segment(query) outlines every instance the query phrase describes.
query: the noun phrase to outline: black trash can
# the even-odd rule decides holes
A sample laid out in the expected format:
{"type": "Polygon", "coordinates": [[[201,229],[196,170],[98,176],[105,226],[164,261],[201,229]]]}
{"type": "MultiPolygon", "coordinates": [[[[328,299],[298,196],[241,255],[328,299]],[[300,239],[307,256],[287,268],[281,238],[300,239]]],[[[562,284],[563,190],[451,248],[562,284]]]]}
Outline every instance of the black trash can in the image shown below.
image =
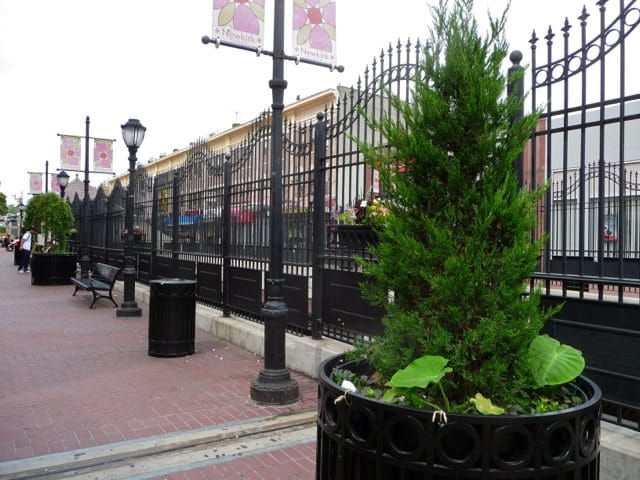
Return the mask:
{"type": "Polygon", "coordinates": [[[159,357],[177,357],[194,354],[195,326],[195,303],[196,281],[177,278],[150,280],[149,331],[148,335],[149,343],[148,355],[159,357]]]}

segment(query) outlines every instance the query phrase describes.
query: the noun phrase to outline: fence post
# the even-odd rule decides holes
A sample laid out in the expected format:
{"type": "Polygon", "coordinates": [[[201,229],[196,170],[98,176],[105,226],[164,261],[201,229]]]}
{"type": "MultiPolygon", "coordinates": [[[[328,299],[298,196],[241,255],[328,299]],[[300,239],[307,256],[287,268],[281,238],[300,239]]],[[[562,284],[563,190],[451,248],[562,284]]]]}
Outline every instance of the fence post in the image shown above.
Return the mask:
{"type": "MultiPolygon", "coordinates": [[[[512,124],[522,119],[524,114],[524,99],[523,95],[524,89],[524,70],[520,63],[523,57],[522,52],[515,50],[508,56],[513,65],[508,69],[507,89],[507,93],[509,97],[513,96],[517,97],[520,104],[518,110],[512,114],[511,121],[512,124]]],[[[521,152],[514,161],[514,170],[517,176],[519,186],[523,187],[524,183],[523,156],[521,152]]],[[[531,173],[535,176],[535,171],[531,173]]]]}
{"type": "Polygon", "coordinates": [[[152,227],[151,232],[150,264],[149,271],[150,280],[155,278],[156,270],[156,261],[158,233],[159,224],[158,223],[158,193],[156,177],[152,178],[152,206],[151,223],[152,227]]]}
{"type": "Polygon", "coordinates": [[[314,186],[313,207],[312,248],[313,260],[312,285],[312,339],[317,340],[322,339],[322,304],[323,272],[324,260],[323,256],[324,242],[325,173],[324,168],[324,162],[326,155],[326,124],[323,111],[317,114],[318,121],[314,129],[314,186]]]}
{"type": "Polygon", "coordinates": [[[231,207],[231,156],[228,152],[225,156],[223,179],[223,200],[222,223],[222,249],[223,261],[222,284],[223,310],[223,317],[230,317],[230,239],[231,207]]]}
{"type": "Polygon", "coordinates": [[[105,207],[103,215],[103,237],[104,253],[104,257],[106,258],[111,247],[110,236],[109,211],[110,203],[110,197],[104,196],[104,203],[105,207]]]}
{"type": "Polygon", "coordinates": [[[172,206],[172,240],[171,244],[172,256],[172,270],[176,271],[178,267],[178,250],[179,246],[178,243],[179,231],[180,211],[179,188],[180,178],[180,173],[178,169],[174,170],[173,185],[173,190],[172,195],[173,199],[172,206]]]}

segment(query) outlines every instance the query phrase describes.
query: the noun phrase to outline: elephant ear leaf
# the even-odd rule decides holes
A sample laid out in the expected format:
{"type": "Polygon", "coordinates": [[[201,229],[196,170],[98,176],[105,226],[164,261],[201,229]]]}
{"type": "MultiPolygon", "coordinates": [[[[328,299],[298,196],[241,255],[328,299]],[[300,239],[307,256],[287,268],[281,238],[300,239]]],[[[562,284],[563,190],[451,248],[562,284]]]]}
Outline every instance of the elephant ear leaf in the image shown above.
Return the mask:
{"type": "Polygon", "coordinates": [[[486,398],[480,393],[476,393],[475,397],[469,399],[472,404],[474,405],[479,413],[487,415],[503,415],[506,411],[501,407],[494,405],[490,399],[486,398]]]}
{"type": "Polygon", "coordinates": [[[560,385],[568,382],[576,378],[584,370],[585,362],[581,352],[573,347],[563,344],[545,334],[537,337],[530,344],[528,356],[529,363],[533,377],[538,386],[553,385],[560,385]]]}
{"type": "Polygon", "coordinates": [[[391,386],[395,388],[424,388],[431,383],[437,383],[443,378],[445,374],[451,372],[452,368],[446,367],[448,360],[440,356],[425,355],[413,361],[405,368],[395,373],[388,383],[391,386]]]}

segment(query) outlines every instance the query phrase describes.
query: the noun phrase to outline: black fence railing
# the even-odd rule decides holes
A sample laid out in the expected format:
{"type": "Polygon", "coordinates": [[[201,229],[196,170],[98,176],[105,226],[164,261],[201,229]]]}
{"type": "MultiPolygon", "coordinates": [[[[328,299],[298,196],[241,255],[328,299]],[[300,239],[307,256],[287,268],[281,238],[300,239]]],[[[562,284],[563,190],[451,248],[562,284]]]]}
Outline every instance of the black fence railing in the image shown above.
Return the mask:
{"type": "MultiPolygon", "coordinates": [[[[532,275],[531,286],[543,290],[547,304],[566,303],[549,327],[554,335],[583,349],[590,374],[603,386],[607,418],[639,430],[640,400],[640,265],[640,198],[638,178],[640,164],[632,154],[639,135],[628,134],[640,126],[640,95],[628,95],[631,81],[618,98],[608,98],[610,89],[599,82],[599,101],[571,106],[563,94],[557,106],[554,88],[565,92],[570,80],[573,89],[586,91],[589,69],[601,69],[606,55],[584,62],[569,62],[596,47],[587,40],[585,15],[581,24],[580,45],[572,52],[563,40],[564,63],[553,54],[553,34],[549,31],[547,59],[541,62],[536,56],[536,38],[531,39],[532,104],[535,109],[541,95],[547,102],[538,127],[523,156],[522,180],[527,186],[550,185],[539,206],[539,226],[534,235],[547,235],[537,271],[532,275]]],[[[284,126],[283,221],[284,297],[289,310],[289,331],[318,338],[323,335],[349,342],[381,333],[383,312],[362,299],[358,285],[365,279],[353,257],[368,256],[367,244],[376,241],[371,231],[360,225],[341,225],[336,217],[381,194],[376,171],[364,163],[354,137],[382,146],[386,140],[372,130],[360,113],[379,119],[384,115],[398,116],[387,96],[391,92],[408,100],[422,50],[420,43],[389,47],[381,62],[376,61],[354,88],[339,88],[339,99],[311,120],[284,126]]],[[[225,152],[213,150],[205,140],[194,141],[182,166],[150,177],[142,167],[136,174],[134,222],[144,232],[136,247],[138,280],[145,282],[158,277],[179,277],[197,280],[197,300],[260,323],[269,259],[270,116],[266,113],[257,118],[245,138],[225,152]]],[[[121,232],[124,222],[124,188],[118,184],[107,197],[101,190],[88,204],[91,260],[122,264],[121,232]]],[[[600,25],[627,25],[606,52],[616,50],[640,22],[605,21],[606,9],[599,8],[600,25]]],[[[76,198],[71,207],[79,220],[85,206],[76,198]]],[[[606,39],[610,27],[596,36],[606,39]]],[[[630,17],[626,6],[621,18],[630,17]]]]}

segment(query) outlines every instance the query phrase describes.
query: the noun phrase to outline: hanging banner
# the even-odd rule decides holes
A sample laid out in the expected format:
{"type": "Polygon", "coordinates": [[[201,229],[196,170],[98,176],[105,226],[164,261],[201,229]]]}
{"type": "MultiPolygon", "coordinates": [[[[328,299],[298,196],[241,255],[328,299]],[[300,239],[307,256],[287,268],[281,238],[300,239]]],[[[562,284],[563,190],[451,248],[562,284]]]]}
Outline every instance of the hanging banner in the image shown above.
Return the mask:
{"type": "Polygon", "coordinates": [[[298,57],[334,65],[336,64],[336,0],[293,0],[293,33],[292,37],[293,45],[293,54],[298,57]]]}
{"type": "Polygon", "coordinates": [[[63,136],[61,138],[61,169],[66,170],[80,170],[81,151],[80,147],[81,145],[81,141],[80,137],[74,136],[63,136]]]}
{"type": "Polygon", "coordinates": [[[33,173],[29,172],[29,194],[39,194],[43,192],[42,173],[33,173]]]}
{"type": "Polygon", "coordinates": [[[94,146],[94,159],[93,168],[95,172],[108,173],[113,173],[113,152],[112,148],[113,140],[95,139],[94,146]]]}
{"type": "Polygon", "coordinates": [[[213,40],[217,39],[234,44],[259,49],[264,45],[264,0],[247,0],[243,1],[227,0],[213,0],[213,40]]]}
{"type": "Polygon", "coordinates": [[[51,185],[50,191],[57,193],[60,193],[61,189],[58,181],[57,174],[56,174],[51,173],[50,176],[51,180],[50,181],[50,187],[51,185]]]}

